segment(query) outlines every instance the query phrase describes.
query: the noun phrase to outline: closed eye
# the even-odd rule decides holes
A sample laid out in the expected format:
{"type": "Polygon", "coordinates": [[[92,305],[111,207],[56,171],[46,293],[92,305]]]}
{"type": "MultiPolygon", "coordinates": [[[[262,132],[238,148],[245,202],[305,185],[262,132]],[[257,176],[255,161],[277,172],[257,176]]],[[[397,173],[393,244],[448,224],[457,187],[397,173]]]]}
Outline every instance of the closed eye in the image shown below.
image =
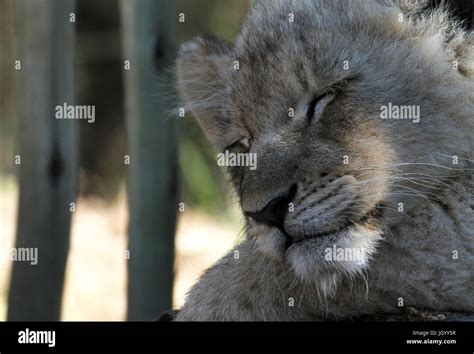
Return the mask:
{"type": "Polygon", "coordinates": [[[307,120],[310,121],[314,120],[315,116],[318,120],[322,114],[326,105],[330,103],[334,98],[336,94],[336,90],[330,90],[312,99],[308,105],[306,116],[307,120]]]}
{"type": "Polygon", "coordinates": [[[251,141],[251,139],[246,137],[245,137],[238,140],[224,148],[224,153],[226,150],[230,150],[232,149],[240,146],[241,147],[246,151],[250,149],[251,141]]]}
{"type": "Polygon", "coordinates": [[[322,115],[326,106],[334,99],[337,95],[346,90],[349,84],[350,83],[359,79],[361,75],[355,75],[343,79],[336,82],[327,87],[322,93],[314,97],[308,104],[306,112],[306,118],[308,122],[319,119],[322,115]]]}

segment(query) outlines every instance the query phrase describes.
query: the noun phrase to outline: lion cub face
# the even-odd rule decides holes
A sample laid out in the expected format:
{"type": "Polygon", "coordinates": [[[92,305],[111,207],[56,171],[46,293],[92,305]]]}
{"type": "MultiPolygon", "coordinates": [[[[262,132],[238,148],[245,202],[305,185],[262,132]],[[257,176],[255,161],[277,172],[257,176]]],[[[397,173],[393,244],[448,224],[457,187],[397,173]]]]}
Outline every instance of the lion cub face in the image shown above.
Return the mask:
{"type": "MultiPolygon", "coordinates": [[[[234,45],[227,44],[214,38],[198,38],[182,46],[178,62],[179,85],[189,108],[196,116],[208,138],[218,150],[243,162],[244,166],[229,165],[228,169],[251,227],[250,232],[260,250],[272,256],[284,258],[302,279],[315,279],[315,274],[337,269],[344,272],[357,273],[366,267],[381,237],[387,206],[396,203],[398,193],[393,193],[394,171],[386,166],[426,155],[431,143],[420,144],[417,138],[416,114],[403,120],[392,121],[381,116],[381,108],[390,104],[409,105],[423,110],[428,102],[425,78],[430,75],[429,46],[425,52],[407,39],[405,31],[397,28],[397,11],[375,2],[317,1],[276,1],[258,3],[251,13],[234,45]],[[246,156],[257,161],[253,166],[245,166],[246,156]]],[[[430,123],[422,128],[425,135],[436,134],[437,128],[430,123]]]]}

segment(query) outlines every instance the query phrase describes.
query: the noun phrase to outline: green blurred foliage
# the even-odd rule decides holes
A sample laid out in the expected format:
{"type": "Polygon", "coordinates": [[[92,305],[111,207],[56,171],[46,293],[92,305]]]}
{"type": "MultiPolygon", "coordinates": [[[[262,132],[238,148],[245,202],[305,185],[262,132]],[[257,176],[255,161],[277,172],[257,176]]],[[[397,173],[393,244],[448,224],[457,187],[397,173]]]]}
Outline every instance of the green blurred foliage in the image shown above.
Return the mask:
{"type": "MultiPolygon", "coordinates": [[[[216,152],[206,140],[192,114],[187,114],[181,130],[180,161],[182,181],[182,196],[184,201],[207,212],[216,213],[226,209],[232,202],[233,194],[222,170],[216,164],[216,152]]],[[[251,0],[177,0],[177,13],[185,13],[185,23],[179,23],[177,35],[179,43],[204,34],[211,34],[217,37],[232,42],[239,31],[241,23],[251,4],[251,0]]]]}
{"type": "Polygon", "coordinates": [[[185,23],[179,23],[177,36],[179,41],[187,40],[201,34],[211,34],[228,41],[232,41],[238,33],[240,28],[241,23],[251,5],[252,1],[248,0],[177,0],[177,9],[178,13],[184,13],[186,17],[185,23]]]}

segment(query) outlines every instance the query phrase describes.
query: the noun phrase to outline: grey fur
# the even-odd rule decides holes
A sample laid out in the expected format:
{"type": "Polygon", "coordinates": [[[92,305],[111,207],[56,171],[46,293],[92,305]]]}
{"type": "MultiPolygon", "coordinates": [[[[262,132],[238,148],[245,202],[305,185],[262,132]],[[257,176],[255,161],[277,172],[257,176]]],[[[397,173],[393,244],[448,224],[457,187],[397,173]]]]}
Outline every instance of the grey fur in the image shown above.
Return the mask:
{"type": "MultiPolygon", "coordinates": [[[[313,320],[334,319],[381,313],[396,313],[409,306],[445,311],[474,311],[474,145],[474,39],[451,20],[445,9],[427,12],[421,0],[415,9],[409,1],[274,0],[256,2],[233,46],[213,38],[199,38],[182,45],[178,61],[178,80],[182,94],[210,141],[219,151],[245,137],[251,139],[250,151],[258,155],[258,170],[232,167],[229,171],[244,211],[255,212],[296,184],[297,188],[293,210],[285,217],[284,228],[296,243],[286,248],[284,234],[276,228],[249,220],[249,232],[246,240],[206,272],[190,292],[176,320],[313,320]],[[420,122],[380,119],[380,107],[389,104],[419,106],[420,122]],[[327,261],[323,251],[334,246],[363,250],[364,262],[327,261]],[[325,92],[330,92],[316,106],[314,115],[309,121],[306,113],[309,102],[325,92]],[[304,239],[319,232],[337,230],[349,220],[355,225],[323,237],[304,239]],[[289,108],[295,108],[295,117],[288,117],[289,108]],[[372,217],[372,210],[384,212],[372,217]],[[289,22],[289,14],[294,14],[294,22],[289,22]],[[237,59],[239,70],[232,66],[237,59]],[[403,213],[397,210],[403,202],[403,213]]],[[[236,143],[231,149],[244,152],[242,144],[236,143]]]]}

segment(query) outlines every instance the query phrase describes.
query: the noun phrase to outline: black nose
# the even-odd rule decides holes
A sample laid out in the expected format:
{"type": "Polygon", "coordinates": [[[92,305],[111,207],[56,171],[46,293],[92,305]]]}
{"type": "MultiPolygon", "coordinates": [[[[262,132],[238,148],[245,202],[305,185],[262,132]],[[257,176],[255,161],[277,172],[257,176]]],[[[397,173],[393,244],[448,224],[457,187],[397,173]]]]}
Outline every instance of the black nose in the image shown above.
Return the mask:
{"type": "Polygon", "coordinates": [[[243,212],[248,217],[250,217],[257,221],[271,225],[283,229],[283,225],[286,214],[289,208],[289,204],[292,201],[296,194],[297,186],[298,185],[294,184],[285,195],[280,196],[273,199],[262,209],[256,212],[243,212]]]}

